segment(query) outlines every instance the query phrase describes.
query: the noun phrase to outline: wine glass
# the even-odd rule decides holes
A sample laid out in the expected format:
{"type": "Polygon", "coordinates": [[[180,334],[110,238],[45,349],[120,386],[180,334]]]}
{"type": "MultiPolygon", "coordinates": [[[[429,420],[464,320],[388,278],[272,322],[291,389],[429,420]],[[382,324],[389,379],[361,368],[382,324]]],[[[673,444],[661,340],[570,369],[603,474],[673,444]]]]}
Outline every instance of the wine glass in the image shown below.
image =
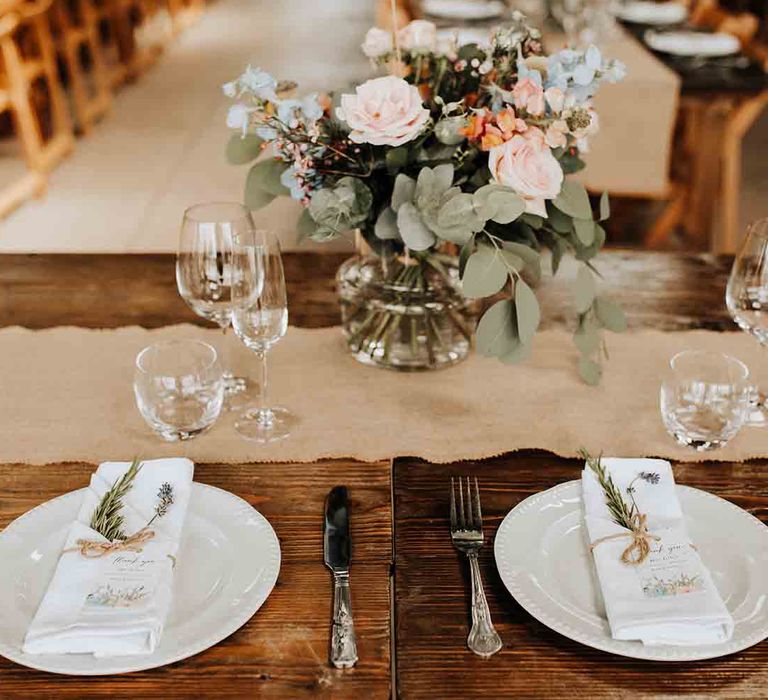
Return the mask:
{"type": "Polygon", "coordinates": [[[252,230],[252,222],[249,210],[240,204],[227,202],[196,204],[187,209],[184,214],[176,260],[176,277],[179,293],[186,303],[197,315],[215,323],[221,328],[224,336],[222,344],[221,358],[225,391],[225,401],[228,408],[233,408],[233,397],[246,391],[249,385],[245,378],[234,376],[227,363],[227,357],[223,349],[226,345],[226,331],[231,322],[231,291],[233,239],[236,234],[252,230]]]}
{"type": "MultiPolygon", "coordinates": [[[[752,334],[764,347],[768,347],[768,218],[752,223],[733,264],[726,290],[726,302],[730,315],[740,328],[752,334]]],[[[768,427],[768,401],[764,392],[754,388],[752,392],[752,408],[749,418],[748,425],[768,427]]]]}
{"type": "Polygon", "coordinates": [[[247,410],[235,423],[236,430],[244,438],[261,443],[273,442],[287,437],[297,422],[296,417],[284,407],[269,407],[267,395],[267,357],[269,349],[285,335],[288,325],[287,299],[283,267],[277,238],[270,232],[252,230],[236,236],[233,261],[232,310],[233,327],[239,339],[259,357],[261,370],[259,406],[247,410]]]}

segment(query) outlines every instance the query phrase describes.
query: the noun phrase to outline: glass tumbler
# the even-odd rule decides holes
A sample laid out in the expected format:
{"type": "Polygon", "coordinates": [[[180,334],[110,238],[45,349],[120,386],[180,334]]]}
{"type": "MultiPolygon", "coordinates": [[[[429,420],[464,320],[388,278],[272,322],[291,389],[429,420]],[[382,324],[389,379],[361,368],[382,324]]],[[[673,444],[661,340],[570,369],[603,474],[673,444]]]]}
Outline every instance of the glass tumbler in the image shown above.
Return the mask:
{"type": "Polygon", "coordinates": [[[660,391],[660,404],[662,419],[667,430],[678,443],[702,451],[720,448],[736,435],[744,424],[748,414],[750,397],[749,374],[747,367],[740,361],[722,353],[703,351],[683,351],[673,357],[660,391]]]}
{"type": "Polygon", "coordinates": [[[137,406],[142,416],[153,431],[168,442],[191,439],[209,428],[216,420],[221,412],[224,395],[224,386],[221,367],[215,349],[206,343],[194,340],[174,340],[160,342],[147,347],[138,354],[135,362],[134,389],[137,406]]]}

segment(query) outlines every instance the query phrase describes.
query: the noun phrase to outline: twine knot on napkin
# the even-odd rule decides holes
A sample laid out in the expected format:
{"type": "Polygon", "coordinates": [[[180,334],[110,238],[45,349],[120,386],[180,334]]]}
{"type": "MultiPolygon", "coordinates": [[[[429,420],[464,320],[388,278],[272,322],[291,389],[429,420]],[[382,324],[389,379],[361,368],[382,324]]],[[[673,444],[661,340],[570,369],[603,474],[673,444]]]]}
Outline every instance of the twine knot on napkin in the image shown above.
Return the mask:
{"type": "Polygon", "coordinates": [[[120,551],[128,551],[138,553],[142,552],[144,544],[153,538],[156,533],[152,530],[144,528],[123,540],[117,540],[110,542],[100,542],[92,540],[80,539],[76,540],[76,546],[63,551],[66,552],[79,551],[81,555],[87,558],[99,558],[120,551]]]}
{"type": "Polygon", "coordinates": [[[632,542],[622,551],[621,560],[624,564],[639,565],[649,556],[651,541],[660,541],[661,538],[648,532],[646,515],[635,511],[632,517],[630,530],[599,538],[590,544],[590,550],[605,542],[626,537],[632,537],[632,542]]]}

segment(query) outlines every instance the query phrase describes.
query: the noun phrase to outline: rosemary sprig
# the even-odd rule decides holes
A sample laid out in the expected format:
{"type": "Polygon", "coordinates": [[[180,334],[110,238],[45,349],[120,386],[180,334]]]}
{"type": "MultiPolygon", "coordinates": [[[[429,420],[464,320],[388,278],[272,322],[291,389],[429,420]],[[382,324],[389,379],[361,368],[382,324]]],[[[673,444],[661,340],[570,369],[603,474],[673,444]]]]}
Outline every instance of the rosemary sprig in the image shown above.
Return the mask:
{"type": "Polygon", "coordinates": [[[94,511],[89,526],[110,541],[123,540],[127,537],[122,529],[124,518],[120,513],[122,506],[122,500],[133,484],[134,480],[141,468],[142,464],[138,459],[134,459],[129,468],[113,485],[111,489],[105,493],[97,507],[94,511]]]}
{"type": "Polygon", "coordinates": [[[617,524],[630,530],[634,529],[633,523],[636,513],[636,505],[628,506],[617,487],[601,462],[601,457],[593,458],[583,447],[579,453],[585,460],[590,469],[595,473],[606,497],[606,504],[614,520],[617,524]]]}

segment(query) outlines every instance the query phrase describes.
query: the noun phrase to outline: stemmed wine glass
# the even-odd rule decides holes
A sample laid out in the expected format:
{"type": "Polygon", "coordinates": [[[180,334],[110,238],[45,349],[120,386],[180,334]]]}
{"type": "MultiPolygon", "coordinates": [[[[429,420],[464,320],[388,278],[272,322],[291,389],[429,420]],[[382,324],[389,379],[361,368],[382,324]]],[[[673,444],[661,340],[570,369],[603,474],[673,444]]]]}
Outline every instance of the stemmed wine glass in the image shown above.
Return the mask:
{"type": "Polygon", "coordinates": [[[272,442],[287,437],[297,422],[296,417],[288,410],[282,407],[270,407],[267,398],[267,355],[271,347],[285,335],[288,325],[288,311],[284,274],[278,240],[271,232],[251,230],[235,236],[234,256],[233,260],[232,313],[233,326],[238,337],[247,347],[256,353],[260,361],[260,401],[257,407],[248,409],[235,423],[236,431],[246,439],[262,443],[272,442]]]}
{"type": "MultiPolygon", "coordinates": [[[[768,218],[751,223],[738,255],[734,261],[727,286],[726,295],[726,302],[730,315],[740,328],[752,334],[764,347],[768,347],[768,218]]],[[[753,407],[747,424],[768,427],[768,401],[765,393],[754,388],[752,401],[753,407]]]]}
{"type": "MultiPolygon", "coordinates": [[[[226,331],[231,322],[232,299],[231,295],[233,244],[234,236],[252,230],[252,222],[249,210],[240,204],[227,202],[199,204],[188,208],[184,214],[176,260],[176,277],[179,293],[190,308],[198,315],[217,324],[221,328],[224,335],[222,346],[226,346],[226,331]]],[[[233,398],[247,390],[248,384],[245,378],[234,376],[227,363],[225,352],[220,351],[227,407],[233,407],[233,398]]]]}

